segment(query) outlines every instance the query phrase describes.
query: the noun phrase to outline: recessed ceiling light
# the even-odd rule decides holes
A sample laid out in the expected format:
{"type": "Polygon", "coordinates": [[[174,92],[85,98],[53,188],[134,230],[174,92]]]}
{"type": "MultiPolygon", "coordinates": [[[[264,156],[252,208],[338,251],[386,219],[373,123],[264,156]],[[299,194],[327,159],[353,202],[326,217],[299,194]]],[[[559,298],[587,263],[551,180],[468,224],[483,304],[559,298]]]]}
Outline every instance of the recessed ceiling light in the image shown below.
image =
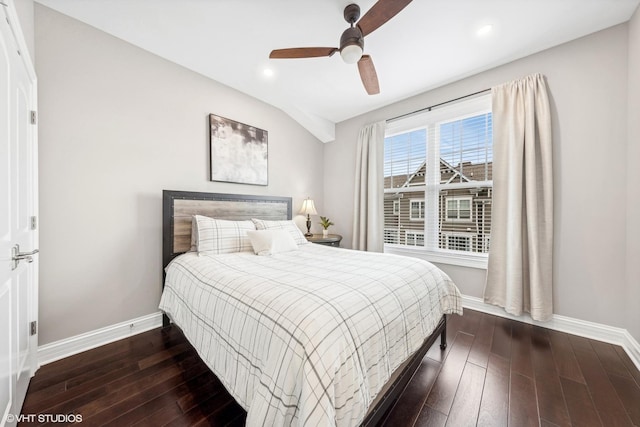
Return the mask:
{"type": "Polygon", "coordinates": [[[270,68],[264,68],[263,71],[263,75],[266,77],[273,77],[274,75],[274,70],[270,68]]]}
{"type": "Polygon", "coordinates": [[[485,36],[492,32],[493,27],[490,23],[479,28],[476,33],[478,37],[479,36],[485,36]]]}

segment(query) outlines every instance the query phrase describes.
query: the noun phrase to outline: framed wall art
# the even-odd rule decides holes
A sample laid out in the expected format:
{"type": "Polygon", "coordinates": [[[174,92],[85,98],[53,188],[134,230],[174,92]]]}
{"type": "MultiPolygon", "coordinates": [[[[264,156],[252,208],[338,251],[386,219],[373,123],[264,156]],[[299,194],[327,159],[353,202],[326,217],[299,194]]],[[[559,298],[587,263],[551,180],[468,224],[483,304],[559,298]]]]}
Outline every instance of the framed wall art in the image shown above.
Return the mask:
{"type": "Polygon", "coordinates": [[[210,171],[211,181],[258,185],[268,185],[268,131],[218,116],[211,113],[209,117],[210,129],[210,171]]]}

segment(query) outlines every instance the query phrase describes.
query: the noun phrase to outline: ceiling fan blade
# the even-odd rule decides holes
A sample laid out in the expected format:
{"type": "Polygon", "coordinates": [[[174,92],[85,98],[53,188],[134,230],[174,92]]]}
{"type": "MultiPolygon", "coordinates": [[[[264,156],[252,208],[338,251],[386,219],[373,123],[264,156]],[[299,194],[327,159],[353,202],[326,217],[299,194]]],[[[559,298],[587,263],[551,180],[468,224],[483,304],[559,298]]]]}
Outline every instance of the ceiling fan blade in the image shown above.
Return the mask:
{"type": "Polygon", "coordinates": [[[298,48],[278,49],[274,50],[270,53],[269,58],[276,59],[286,59],[301,58],[320,57],[331,56],[340,49],[332,47],[307,47],[305,48],[298,48]]]}
{"type": "Polygon", "coordinates": [[[365,36],[373,32],[392,18],[408,5],[413,0],[378,0],[357,23],[364,37],[365,36]]]}
{"type": "Polygon", "coordinates": [[[372,60],[369,55],[363,55],[358,62],[358,67],[360,74],[361,79],[366,90],[369,95],[380,94],[379,84],[376,71],[372,60]]]}

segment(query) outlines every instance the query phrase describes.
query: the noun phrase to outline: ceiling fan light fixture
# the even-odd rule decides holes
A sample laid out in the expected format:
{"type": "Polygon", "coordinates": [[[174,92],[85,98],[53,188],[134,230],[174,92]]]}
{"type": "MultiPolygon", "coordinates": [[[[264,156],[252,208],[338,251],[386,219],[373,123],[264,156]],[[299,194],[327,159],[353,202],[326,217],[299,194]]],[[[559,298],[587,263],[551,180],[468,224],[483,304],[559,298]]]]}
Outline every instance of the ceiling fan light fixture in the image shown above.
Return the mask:
{"type": "Polygon", "coordinates": [[[352,64],[356,63],[361,59],[363,52],[362,47],[357,44],[350,44],[345,46],[341,49],[340,54],[344,62],[348,64],[352,64]]]}
{"type": "Polygon", "coordinates": [[[269,58],[303,58],[332,57],[338,50],[344,62],[348,64],[357,64],[359,73],[366,92],[370,95],[374,95],[380,93],[378,78],[371,56],[363,54],[364,50],[364,37],[376,30],[402,11],[413,0],[377,0],[371,8],[360,19],[360,7],[356,4],[350,4],[345,7],[343,16],[349,27],[341,34],[339,48],[329,47],[309,47],[278,49],[271,51],[269,58]]]}
{"type": "Polygon", "coordinates": [[[349,64],[353,64],[359,61],[363,54],[364,40],[361,31],[356,27],[352,26],[345,30],[342,35],[340,41],[340,54],[344,62],[349,64]]]}

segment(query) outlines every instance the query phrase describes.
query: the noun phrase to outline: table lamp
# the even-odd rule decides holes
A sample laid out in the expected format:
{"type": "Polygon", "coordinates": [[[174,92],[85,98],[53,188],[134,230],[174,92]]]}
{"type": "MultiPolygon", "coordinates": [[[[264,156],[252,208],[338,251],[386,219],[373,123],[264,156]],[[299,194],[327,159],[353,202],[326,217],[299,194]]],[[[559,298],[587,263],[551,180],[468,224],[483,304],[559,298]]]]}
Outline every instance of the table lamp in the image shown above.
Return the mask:
{"type": "Polygon", "coordinates": [[[317,215],[313,199],[308,198],[303,201],[301,211],[300,209],[300,214],[307,214],[307,219],[306,223],[307,227],[307,233],[305,233],[306,238],[313,235],[310,231],[311,223],[310,214],[317,215]]]}

